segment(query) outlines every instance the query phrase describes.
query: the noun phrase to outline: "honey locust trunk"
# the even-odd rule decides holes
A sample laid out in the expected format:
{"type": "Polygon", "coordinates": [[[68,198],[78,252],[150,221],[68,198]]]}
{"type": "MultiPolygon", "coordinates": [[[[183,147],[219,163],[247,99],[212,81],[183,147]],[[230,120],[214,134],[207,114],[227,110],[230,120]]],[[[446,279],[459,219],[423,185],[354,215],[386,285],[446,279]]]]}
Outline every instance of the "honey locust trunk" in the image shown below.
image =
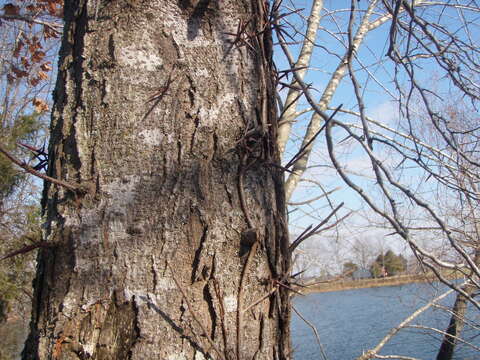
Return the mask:
{"type": "Polygon", "coordinates": [[[28,359],[289,359],[289,298],[286,287],[290,265],[283,184],[275,138],[277,126],[271,74],[271,40],[264,1],[251,0],[193,1],[153,0],[76,1],[65,1],[65,24],[51,128],[49,175],[80,186],[79,192],[47,184],[44,191],[45,239],[52,245],[39,253],[31,329],[22,358],[28,359]]]}

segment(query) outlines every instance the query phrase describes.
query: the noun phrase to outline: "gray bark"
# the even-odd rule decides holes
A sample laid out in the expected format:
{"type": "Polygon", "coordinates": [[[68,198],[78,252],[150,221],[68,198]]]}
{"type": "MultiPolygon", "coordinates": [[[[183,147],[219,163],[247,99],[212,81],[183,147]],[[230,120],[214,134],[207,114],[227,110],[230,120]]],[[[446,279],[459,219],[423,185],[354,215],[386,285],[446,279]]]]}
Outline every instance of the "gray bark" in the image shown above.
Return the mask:
{"type": "Polygon", "coordinates": [[[65,32],[61,50],[51,129],[49,176],[81,185],[82,191],[77,192],[47,184],[44,191],[45,237],[52,247],[40,250],[30,334],[23,353],[23,359],[288,359],[290,351],[289,326],[290,311],[288,292],[278,282],[288,283],[289,259],[282,172],[274,165],[280,163],[275,139],[277,127],[271,73],[271,39],[268,31],[255,35],[263,29],[265,18],[260,0],[195,1],[153,0],[76,1],[65,1],[65,32]],[[231,45],[240,20],[249,23],[244,41],[231,45]],[[268,293],[268,297],[245,312],[241,311],[268,293]]]}

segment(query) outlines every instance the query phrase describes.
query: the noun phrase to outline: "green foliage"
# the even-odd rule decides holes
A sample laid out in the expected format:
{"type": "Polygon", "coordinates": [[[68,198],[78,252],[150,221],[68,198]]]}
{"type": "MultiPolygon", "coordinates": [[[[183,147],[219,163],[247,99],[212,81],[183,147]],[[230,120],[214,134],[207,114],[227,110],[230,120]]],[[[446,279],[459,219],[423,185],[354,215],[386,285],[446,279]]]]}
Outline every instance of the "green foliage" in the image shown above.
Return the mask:
{"type": "Polygon", "coordinates": [[[383,276],[383,272],[382,270],[383,268],[381,264],[377,262],[373,262],[371,266],[370,267],[370,271],[373,277],[376,278],[381,277],[383,276]]]}
{"type": "Polygon", "coordinates": [[[21,177],[18,171],[14,167],[10,160],[3,156],[0,156],[0,201],[5,198],[9,196],[13,191],[16,185],[21,177]]]}
{"type": "Polygon", "coordinates": [[[8,312],[10,311],[10,305],[12,300],[16,297],[17,291],[17,287],[14,281],[9,274],[2,271],[0,274],[0,322],[6,320],[8,312]]]}
{"type": "MultiPolygon", "coordinates": [[[[0,142],[10,151],[15,152],[17,142],[30,142],[34,140],[41,126],[38,113],[33,113],[29,115],[20,116],[11,124],[2,127],[2,131],[0,135],[0,142]]],[[[4,199],[5,199],[12,194],[20,182],[25,178],[25,174],[16,168],[16,166],[8,159],[4,156],[0,154],[0,207],[4,199]]]]}
{"type": "Polygon", "coordinates": [[[401,255],[397,255],[390,250],[389,250],[384,254],[378,255],[376,259],[372,264],[370,268],[371,273],[375,277],[390,276],[397,275],[405,271],[407,262],[405,258],[401,255]]]}
{"type": "Polygon", "coordinates": [[[36,112],[31,113],[33,114],[20,116],[14,121],[14,125],[10,129],[10,138],[16,141],[30,141],[35,140],[36,134],[37,136],[37,131],[41,128],[41,124],[39,118],[40,114],[36,112]]]}
{"type": "MultiPolygon", "coordinates": [[[[34,254],[30,253],[17,256],[0,261],[0,322],[5,320],[8,312],[10,311],[12,302],[22,295],[22,289],[29,288],[33,272],[32,262],[34,254]]],[[[0,238],[0,255],[2,256],[14,250],[19,249],[24,246],[41,239],[40,226],[40,210],[38,206],[29,206],[24,209],[25,213],[22,222],[21,227],[24,232],[22,236],[5,239],[2,235],[0,238]]]]}
{"type": "MultiPolygon", "coordinates": [[[[34,273],[34,261],[35,253],[31,252],[0,261],[0,356],[0,360],[16,359],[26,335],[28,317],[30,312],[31,300],[27,294],[31,294],[31,285],[34,273]]],[[[21,248],[31,242],[40,240],[40,206],[31,205],[22,207],[15,218],[13,226],[9,224],[16,231],[7,233],[0,233],[0,256],[21,248]]],[[[5,215],[0,220],[5,221],[5,215]]]]}
{"type": "MultiPolygon", "coordinates": [[[[21,186],[27,175],[7,158],[0,154],[0,225],[2,229],[0,236],[0,257],[31,243],[30,239],[39,237],[40,212],[38,206],[29,204],[36,200],[25,195],[17,199],[21,186]]],[[[31,280],[33,254],[26,256],[19,256],[6,260],[0,261],[0,322],[5,320],[14,303],[19,297],[23,296],[22,289],[29,286],[31,280]]],[[[25,155],[16,143],[20,142],[30,144],[34,144],[42,125],[39,114],[35,112],[29,115],[18,116],[14,119],[5,119],[4,116],[0,116],[1,121],[0,142],[9,152],[22,159],[25,155]]]]}

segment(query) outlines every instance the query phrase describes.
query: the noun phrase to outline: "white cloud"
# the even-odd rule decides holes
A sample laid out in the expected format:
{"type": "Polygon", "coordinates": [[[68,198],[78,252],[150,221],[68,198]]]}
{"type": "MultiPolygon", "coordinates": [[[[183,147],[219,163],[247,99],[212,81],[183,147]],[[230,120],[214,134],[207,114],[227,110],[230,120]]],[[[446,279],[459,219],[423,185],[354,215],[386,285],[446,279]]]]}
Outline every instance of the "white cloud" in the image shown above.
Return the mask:
{"type": "Polygon", "coordinates": [[[367,109],[367,116],[388,126],[391,126],[397,124],[399,119],[399,109],[396,103],[392,101],[387,101],[367,109]]]}

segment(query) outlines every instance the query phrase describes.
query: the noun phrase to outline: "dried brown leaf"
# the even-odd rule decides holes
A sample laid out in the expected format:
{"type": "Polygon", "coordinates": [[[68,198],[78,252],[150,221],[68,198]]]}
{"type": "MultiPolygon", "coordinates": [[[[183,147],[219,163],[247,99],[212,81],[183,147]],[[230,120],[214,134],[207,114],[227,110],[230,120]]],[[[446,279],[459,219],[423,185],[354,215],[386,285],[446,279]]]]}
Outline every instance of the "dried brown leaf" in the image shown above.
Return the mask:
{"type": "Polygon", "coordinates": [[[26,71],[19,69],[16,67],[12,65],[11,68],[12,72],[15,74],[16,78],[20,78],[28,76],[28,73],[26,71]]]}
{"type": "Polygon", "coordinates": [[[34,105],[36,112],[40,113],[45,112],[49,110],[48,104],[44,101],[43,100],[38,98],[34,98],[32,101],[33,106],[34,105]]]}
{"type": "Polygon", "coordinates": [[[30,85],[35,86],[36,86],[40,83],[40,79],[38,78],[33,78],[29,80],[30,85]]]}
{"type": "Polygon", "coordinates": [[[21,62],[25,69],[28,69],[30,66],[30,64],[27,58],[26,57],[22,57],[21,60],[21,62]]]}
{"type": "Polygon", "coordinates": [[[38,77],[42,80],[46,80],[48,79],[48,75],[44,72],[43,71],[39,71],[38,73],[38,77]]]}
{"type": "Polygon", "coordinates": [[[5,13],[5,15],[18,15],[20,10],[19,6],[14,5],[11,3],[9,3],[4,5],[3,9],[5,13]]]}
{"type": "Polygon", "coordinates": [[[40,66],[41,70],[47,72],[52,70],[51,62],[49,61],[47,62],[46,62],[40,66]]]}
{"type": "Polygon", "coordinates": [[[46,55],[46,53],[40,50],[38,50],[33,53],[31,58],[32,62],[36,63],[41,62],[46,55]]]}
{"type": "Polygon", "coordinates": [[[48,12],[52,15],[56,15],[57,11],[57,7],[55,3],[52,1],[51,3],[50,1],[47,5],[48,12]]]}

